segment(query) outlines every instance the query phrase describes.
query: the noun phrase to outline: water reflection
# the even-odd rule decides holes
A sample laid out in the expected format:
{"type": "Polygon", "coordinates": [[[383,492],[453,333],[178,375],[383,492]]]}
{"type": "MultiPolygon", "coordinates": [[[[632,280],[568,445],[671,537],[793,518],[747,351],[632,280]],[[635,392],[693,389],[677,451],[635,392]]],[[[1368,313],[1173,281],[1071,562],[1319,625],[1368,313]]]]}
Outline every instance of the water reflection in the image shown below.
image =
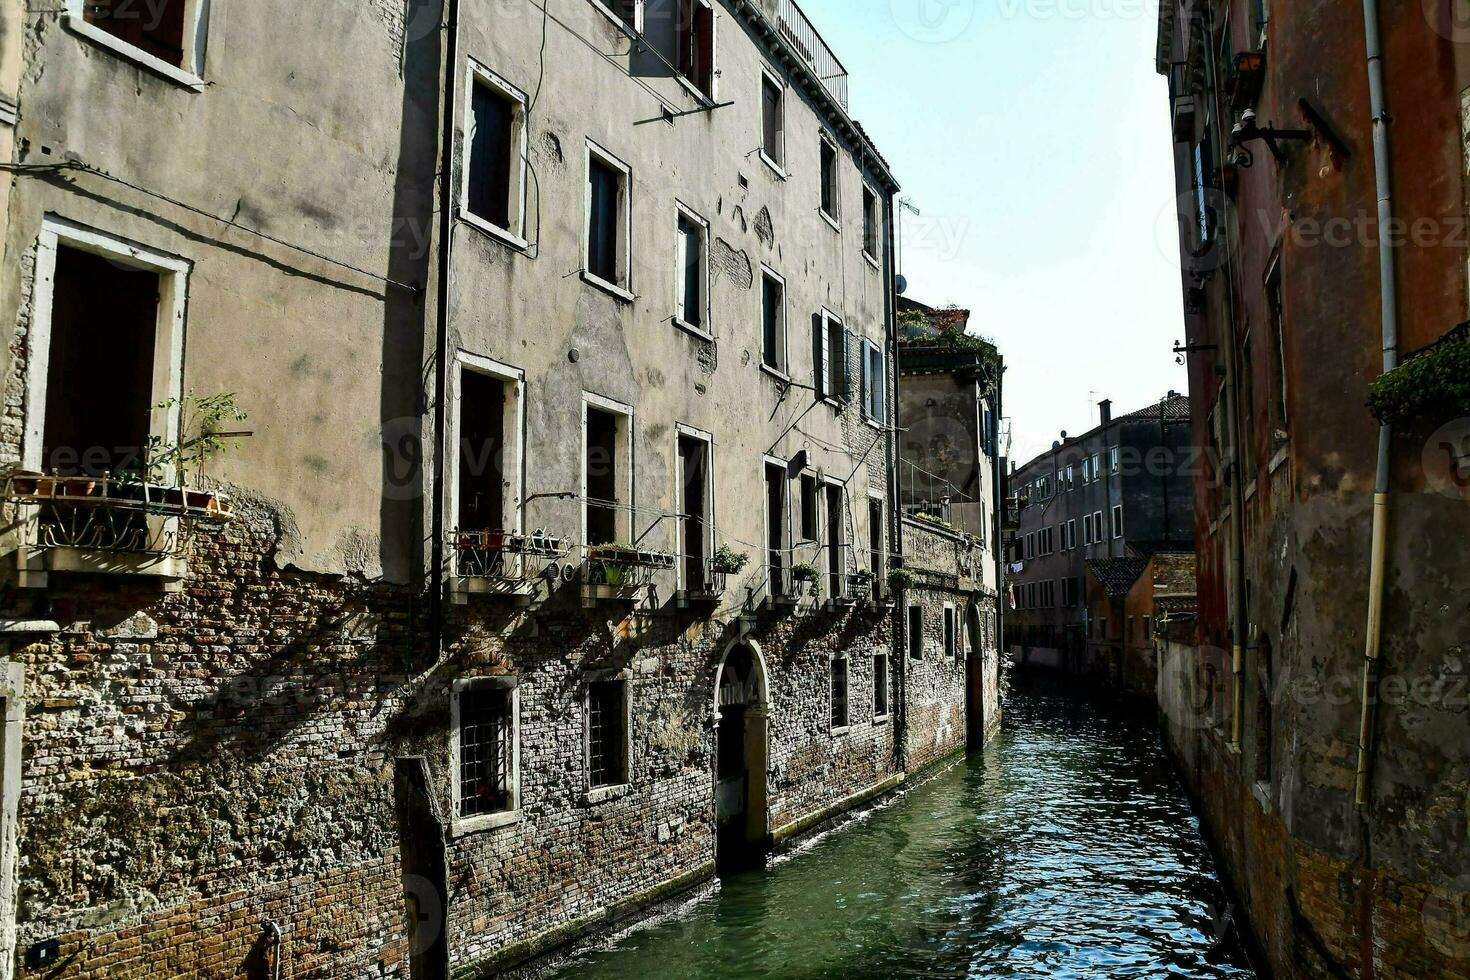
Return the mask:
{"type": "Polygon", "coordinates": [[[612,946],[575,959],[559,975],[568,978],[867,978],[1250,977],[1239,952],[1213,943],[1213,919],[1224,903],[1194,819],[1150,727],[1123,718],[1061,687],[1032,683],[1013,693],[1002,740],[872,816],[763,871],[725,881],[718,892],[678,917],[627,935],[612,946]]]}

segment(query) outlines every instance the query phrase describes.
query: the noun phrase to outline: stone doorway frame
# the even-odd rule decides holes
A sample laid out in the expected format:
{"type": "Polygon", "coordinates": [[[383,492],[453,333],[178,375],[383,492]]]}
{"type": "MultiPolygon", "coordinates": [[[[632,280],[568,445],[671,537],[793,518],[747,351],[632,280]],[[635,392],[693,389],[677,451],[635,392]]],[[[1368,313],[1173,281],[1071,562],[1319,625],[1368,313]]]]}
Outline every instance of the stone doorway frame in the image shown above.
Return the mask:
{"type": "MultiPolygon", "coordinates": [[[[768,801],[769,737],[769,673],[760,645],[752,639],[738,637],[726,644],[714,676],[713,705],[711,728],[715,743],[711,769],[712,802],[719,792],[719,731],[722,716],[720,694],[726,667],[732,654],[742,645],[750,651],[753,676],[752,700],[743,704],[746,722],[744,745],[744,757],[747,779],[745,806],[746,823],[744,838],[745,857],[764,855],[770,844],[768,801]]],[[[717,865],[719,861],[718,817],[715,838],[717,865]]]]}

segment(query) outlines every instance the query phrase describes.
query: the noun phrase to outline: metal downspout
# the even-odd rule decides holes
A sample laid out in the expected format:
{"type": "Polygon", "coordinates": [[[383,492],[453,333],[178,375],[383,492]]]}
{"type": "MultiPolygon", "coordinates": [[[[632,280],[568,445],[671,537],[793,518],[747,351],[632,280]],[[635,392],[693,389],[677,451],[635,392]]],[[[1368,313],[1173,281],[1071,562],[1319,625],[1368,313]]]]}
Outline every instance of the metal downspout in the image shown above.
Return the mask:
{"type": "MultiPolygon", "coordinates": [[[[1363,0],[1365,38],[1372,122],[1378,221],[1382,331],[1382,366],[1385,374],[1398,365],[1396,256],[1389,232],[1393,218],[1390,147],[1383,72],[1383,59],[1377,0],[1363,0]]],[[[1390,482],[1392,425],[1382,424],[1379,431],[1373,511],[1373,524],[1369,576],[1369,587],[1355,799],[1359,808],[1368,806],[1377,674],[1380,665],[1390,482]]]]}
{"type": "Polygon", "coordinates": [[[436,662],[441,657],[444,643],[445,539],[445,462],[448,389],[448,354],[451,308],[452,250],[454,228],[453,183],[458,62],[458,20],[461,0],[444,0],[446,34],[441,121],[441,140],[439,184],[439,239],[434,366],[433,470],[431,512],[431,652],[436,662]]]}
{"type": "MultiPolygon", "coordinates": [[[[885,207],[887,211],[885,253],[887,279],[884,292],[886,346],[892,379],[891,404],[887,406],[886,445],[886,486],[887,490],[890,554],[903,555],[897,468],[896,432],[898,421],[900,374],[898,367],[895,284],[896,274],[893,192],[885,194],[885,207]]],[[[895,614],[891,618],[892,642],[890,648],[898,654],[895,675],[898,681],[895,727],[895,744],[897,768],[901,772],[907,772],[906,730],[907,726],[907,654],[903,647],[905,610],[903,601],[895,601],[895,614]]]]}

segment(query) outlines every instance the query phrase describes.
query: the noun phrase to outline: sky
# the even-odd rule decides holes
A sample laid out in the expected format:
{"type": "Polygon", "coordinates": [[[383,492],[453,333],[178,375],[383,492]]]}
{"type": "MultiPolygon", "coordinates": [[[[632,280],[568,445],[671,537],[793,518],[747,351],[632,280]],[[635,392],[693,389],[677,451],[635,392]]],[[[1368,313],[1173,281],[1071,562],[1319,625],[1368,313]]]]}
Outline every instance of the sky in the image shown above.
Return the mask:
{"type": "Polygon", "coordinates": [[[850,112],[869,132],[919,216],[902,212],[901,259],[910,297],[932,305],[955,305],[972,310],[971,331],[995,340],[1007,362],[1003,407],[1012,424],[1012,458],[1021,464],[1049,447],[1063,430],[1078,435],[1098,424],[1097,401],[1110,397],[1116,415],[1156,402],[1168,390],[1186,391],[1188,378],[1170,350],[1183,331],[1166,80],[1154,72],[1157,0],[799,0],[803,8],[851,75],[850,112]]]}

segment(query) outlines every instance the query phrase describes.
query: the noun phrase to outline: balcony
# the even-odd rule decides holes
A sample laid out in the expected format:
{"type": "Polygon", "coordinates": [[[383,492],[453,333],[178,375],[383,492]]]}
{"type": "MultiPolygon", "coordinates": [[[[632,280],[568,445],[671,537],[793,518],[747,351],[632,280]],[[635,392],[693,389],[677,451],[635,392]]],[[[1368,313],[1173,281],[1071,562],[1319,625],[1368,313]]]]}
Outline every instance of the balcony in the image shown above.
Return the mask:
{"type": "Polygon", "coordinates": [[[115,476],[60,476],[18,471],[5,480],[4,499],[15,507],[21,542],[16,554],[22,587],[45,587],[49,572],[133,575],[179,582],[184,577],[187,534],[200,523],[224,524],[233,518],[229,496],[208,491],[115,476]]]}
{"type": "Polygon", "coordinates": [[[538,531],[530,535],[493,530],[474,532],[452,531],[449,536],[452,570],[449,582],[450,595],[454,604],[466,604],[470,595],[495,596],[513,599],[519,604],[529,604],[536,594],[538,580],[553,582],[563,577],[563,561],[571,550],[570,542],[538,531]]]}
{"type": "Polygon", "coordinates": [[[582,606],[592,608],[602,603],[637,603],[654,583],[658,574],[675,569],[677,556],[670,553],[624,545],[596,545],[588,547],[582,570],[582,606]]]}
{"type": "Polygon", "coordinates": [[[777,4],[778,29],[781,36],[846,112],[849,104],[848,73],[805,14],[794,0],[780,0],[777,4]]]}

